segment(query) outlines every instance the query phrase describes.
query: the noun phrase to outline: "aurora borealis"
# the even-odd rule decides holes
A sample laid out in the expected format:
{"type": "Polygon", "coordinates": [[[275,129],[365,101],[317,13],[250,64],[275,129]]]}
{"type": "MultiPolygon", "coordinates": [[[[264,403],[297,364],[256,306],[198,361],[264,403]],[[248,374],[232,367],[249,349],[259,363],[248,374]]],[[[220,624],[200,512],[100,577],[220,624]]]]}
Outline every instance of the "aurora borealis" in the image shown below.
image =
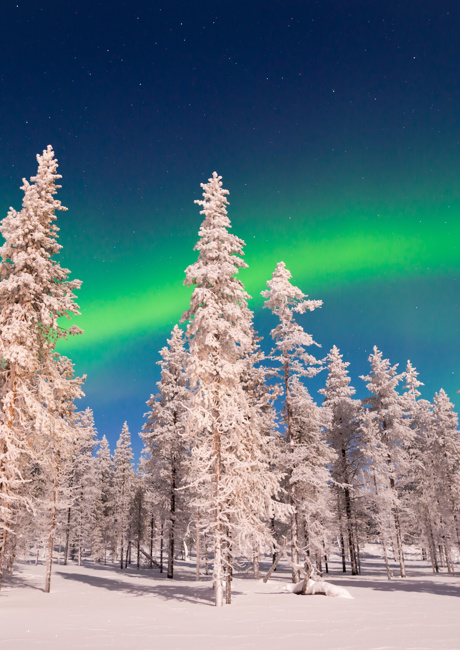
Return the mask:
{"type": "Polygon", "coordinates": [[[279,260],[285,261],[297,285],[312,298],[324,300],[324,306],[301,321],[326,353],[335,342],[351,365],[352,380],[361,397],[366,393],[359,375],[367,372],[367,358],[374,344],[402,369],[410,358],[425,384],[422,396],[430,399],[442,386],[460,409],[459,253],[460,227],[460,8],[456,2],[388,3],[314,1],[192,2],[9,2],[1,6],[2,97],[0,206],[2,218],[10,205],[20,208],[22,177],[36,173],[35,154],[53,144],[63,177],[59,198],[70,211],[59,214],[61,263],[84,283],[78,296],[82,314],[77,323],[86,333],[61,348],[74,360],[78,374],[88,373],[85,403],[94,409],[99,435],[106,434],[113,446],[126,419],[133,434],[142,426],[145,404],[158,379],[158,351],[187,306],[189,291],[182,286],[185,268],[197,258],[193,249],[201,219],[193,200],[200,197],[200,186],[216,169],[230,192],[229,214],[235,234],[245,239],[248,268],[240,274],[253,298],[256,326],[265,336],[274,323],[262,308],[261,292],[279,260]]]}

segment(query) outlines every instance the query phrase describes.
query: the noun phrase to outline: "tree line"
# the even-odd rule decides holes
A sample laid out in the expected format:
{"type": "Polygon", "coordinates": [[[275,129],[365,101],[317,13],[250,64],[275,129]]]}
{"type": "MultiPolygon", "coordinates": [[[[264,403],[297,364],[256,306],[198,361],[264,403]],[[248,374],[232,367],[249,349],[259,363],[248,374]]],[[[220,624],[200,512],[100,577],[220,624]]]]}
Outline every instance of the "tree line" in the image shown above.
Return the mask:
{"type": "Polygon", "coordinates": [[[392,578],[390,559],[396,560],[401,577],[406,577],[404,545],[415,544],[436,573],[443,567],[453,574],[460,547],[460,442],[457,416],[447,394],[441,389],[431,402],[421,398],[419,374],[409,361],[402,373],[375,347],[369,358],[369,373],[363,377],[370,396],[358,401],[343,356],[335,345],[323,360],[315,355],[315,339],[303,329],[303,314],[321,307],[323,301],[310,299],[291,282],[291,274],[283,262],[278,263],[262,295],[273,319],[271,350],[265,349],[255,327],[248,295],[237,273],[247,265],[243,260],[244,242],[230,232],[227,194],[216,172],[203,187],[197,258],[185,271],[185,284],[193,288],[190,305],[160,353],[161,376],[155,394],[151,396],[141,437],[145,447],[135,468],[129,429],[125,422],[113,454],[105,437],[98,441],[91,410],[79,411],[74,403],[81,397],[85,377],[75,377],[71,360],[56,352],[58,340],[82,333],[77,327],[64,328],[62,319],[79,314],[74,293],[80,286],[58,262],[59,246],[55,212],[67,209],[55,198],[60,177],[51,145],[38,158],[38,175],[23,183],[23,206],[19,212],[11,209],[0,225],[3,238],[0,289],[0,578],[12,570],[19,555],[45,557],[45,591],[50,591],[53,556],[65,563],[90,557],[96,562],[155,566],[173,579],[175,558],[195,556],[197,580],[211,572],[216,606],[231,602],[232,571],[243,562],[259,579],[261,558],[286,549],[294,583],[299,581],[305,561],[319,572],[327,571],[330,553],[339,552],[343,571],[360,574],[362,548],[367,542],[380,543],[388,579],[392,578]],[[308,391],[309,380],[323,370],[326,376],[319,403],[308,391]]]}

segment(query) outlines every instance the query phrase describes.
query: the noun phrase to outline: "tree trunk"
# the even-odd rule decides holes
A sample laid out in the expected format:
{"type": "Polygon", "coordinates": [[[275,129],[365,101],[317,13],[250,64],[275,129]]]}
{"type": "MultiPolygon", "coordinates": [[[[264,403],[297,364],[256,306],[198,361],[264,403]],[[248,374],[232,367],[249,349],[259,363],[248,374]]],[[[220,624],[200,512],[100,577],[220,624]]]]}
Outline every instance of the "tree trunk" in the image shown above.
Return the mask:
{"type": "MultiPolygon", "coordinates": [[[[7,530],[8,516],[10,512],[10,506],[9,499],[11,492],[10,487],[6,484],[2,483],[0,486],[0,493],[7,494],[6,503],[3,510],[8,514],[3,518],[4,526],[5,526],[2,537],[2,544],[0,556],[0,590],[1,588],[6,557],[6,553],[8,534],[7,530]]],[[[8,410],[8,417],[6,425],[7,430],[9,430],[11,436],[14,420],[16,397],[17,376],[14,367],[10,369],[10,383],[13,394],[8,410]]],[[[2,455],[5,457],[8,451],[8,444],[5,438],[2,445],[2,455]]],[[[0,476],[4,474],[5,468],[2,460],[0,467],[0,476]]],[[[8,387],[4,386],[5,394],[8,387]]]]}
{"type": "Polygon", "coordinates": [[[352,575],[358,575],[358,569],[356,556],[355,549],[355,544],[353,532],[353,527],[351,505],[350,491],[347,487],[344,491],[346,510],[348,541],[350,557],[351,569],[352,575]]]}
{"type": "Polygon", "coordinates": [[[162,519],[160,530],[160,573],[163,573],[163,564],[164,544],[164,523],[162,519]]]}
{"type": "Polygon", "coordinates": [[[337,488],[337,508],[339,523],[339,539],[341,555],[342,568],[342,572],[346,574],[346,559],[344,539],[343,533],[342,520],[340,499],[339,488],[337,488]]]}
{"type": "Polygon", "coordinates": [[[355,527],[354,534],[355,532],[354,538],[356,543],[355,550],[355,554],[357,565],[357,575],[361,575],[360,551],[360,548],[358,540],[359,539],[358,534],[357,524],[355,524],[354,529],[355,527]]]}
{"type": "MultiPolygon", "coordinates": [[[[83,530],[83,520],[81,508],[80,506],[79,520],[79,525],[78,548],[78,566],[81,566],[82,560],[82,552],[83,530]]],[[[83,503],[83,491],[81,491],[80,496],[81,501],[80,505],[81,507],[83,503]]]]}
{"type": "Polygon", "coordinates": [[[71,519],[71,507],[69,506],[67,513],[66,534],[65,540],[64,561],[64,565],[67,565],[68,559],[69,549],[70,533],[71,525],[70,527],[71,519]]]}
{"type": "Polygon", "coordinates": [[[197,510],[196,517],[196,581],[200,581],[200,525],[199,510],[197,510]]]}
{"type": "Polygon", "coordinates": [[[168,557],[167,578],[173,579],[174,565],[175,534],[176,506],[175,498],[176,494],[176,473],[175,462],[173,458],[172,462],[171,475],[170,509],[170,523],[168,545],[168,557]]]}
{"type": "Polygon", "coordinates": [[[205,531],[204,536],[205,559],[205,575],[208,576],[209,574],[209,560],[208,541],[207,536],[205,531]]]}
{"type": "Polygon", "coordinates": [[[325,565],[325,573],[328,574],[329,574],[328,562],[328,558],[324,541],[323,542],[323,557],[325,565]]]}
{"type": "Polygon", "coordinates": [[[260,577],[260,553],[258,548],[253,549],[253,565],[254,579],[259,581],[260,577]]]}
{"type": "Polygon", "coordinates": [[[120,567],[122,571],[124,567],[124,514],[125,516],[124,509],[124,496],[125,486],[123,480],[121,495],[121,506],[120,529],[120,567]]]}
{"type": "MultiPolygon", "coordinates": [[[[406,573],[405,564],[402,541],[401,525],[400,523],[399,510],[397,506],[396,502],[394,502],[393,509],[393,515],[395,527],[396,534],[397,550],[397,554],[398,560],[400,567],[400,575],[402,578],[406,578],[406,573]]],[[[390,477],[390,484],[396,499],[394,478],[390,477]]]]}
{"type": "Polygon", "coordinates": [[[59,450],[56,454],[55,475],[53,485],[53,497],[52,504],[50,525],[48,545],[48,551],[46,564],[45,593],[49,593],[50,591],[52,566],[54,545],[54,541],[56,525],[57,501],[57,496],[59,480],[60,466],[60,454],[59,450]]]}
{"type": "Polygon", "coordinates": [[[230,530],[227,528],[226,540],[225,549],[226,547],[225,568],[225,588],[226,604],[231,604],[231,593],[232,571],[231,536],[230,530]]]}
{"type": "MultiPolygon", "coordinates": [[[[271,520],[271,526],[272,530],[273,538],[275,538],[275,517],[272,517],[271,520]]],[[[274,563],[276,559],[276,547],[274,544],[273,548],[272,559],[272,563],[274,563]]]]}
{"type": "Polygon", "coordinates": [[[140,546],[142,537],[143,529],[142,512],[143,500],[143,496],[140,490],[138,496],[139,496],[137,504],[138,505],[137,520],[137,548],[136,567],[138,571],[140,568],[140,546]]]}
{"type": "Polygon", "coordinates": [[[152,513],[150,523],[150,561],[149,567],[152,568],[153,566],[153,552],[154,532],[154,517],[152,513]]]}
{"type": "Polygon", "coordinates": [[[295,489],[293,485],[290,485],[289,498],[290,505],[294,508],[294,512],[290,516],[291,546],[291,556],[292,582],[295,583],[299,582],[300,578],[300,574],[299,569],[294,566],[299,564],[298,534],[298,516],[297,511],[295,508],[295,489]]]}
{"type": "Polygon", "coordinates": [[[345,480],[346,486],[344,489],[345,509],[347,527],[348,543],[352,576],[353,575],[357,575],[358,571],[353,530],[351,499],[350,490],[348,486],[349,484],[349,474],[345,447],[342,446],[341,453],[342,451],[342,461],[343,475],[345,480]]]}
{"type": "Polygon", "coordinates": [[[313,568],[309,559],[307,558],[304,564],[304,577],[301,592],[300,590],[300,595],[305,595],[308,587],[308,583],[313,570],[313,568]]]}
{"type": "Polygon", "coordinates": [[[8,536],[8,532],[6,528],[5,528],[3,532],[2,539],[2,543],[0,559],[0,589],[1,589],[3,578],[5,564],[6,554],[6,548],[8,536]]]}
{"type": "Polygon", "coordinates": [[[286,551],[287,543],[287,539],[285,536],[284,539],[283,544],[272,565],[263,580],[264,583],[267,583],[272,574],[276,569],[276,567],[279,562],[285,553],[286,551]]]}
{"type": "Polygon", "coordinates": [[[431,562],[432,564],[433,574],[439,573],[439,567],[437,558],[436,547],[434,539],[430,516],[428,512],[425,516],[426,525],[428,533],[429,549],[431,562]]]}
{"type": "Polygon", "coordinates": [[[392,577],[388,559],[388,556],[386,542],[383,530],[381,530],[381,541],[384,554],[384,558],[387,576],[388,580],[391,580],[392,577]]]}
{"type": "Polygon", "coordinates": [[[215,531],[214,548],[214,556],[213,577],[215,601],[215,606],[220,607],[224,606],[223,598],[223,571],[222,542],[222,524],[220,520],[220,513],[218,509],[217,514],[217,522],[215,531]]]}

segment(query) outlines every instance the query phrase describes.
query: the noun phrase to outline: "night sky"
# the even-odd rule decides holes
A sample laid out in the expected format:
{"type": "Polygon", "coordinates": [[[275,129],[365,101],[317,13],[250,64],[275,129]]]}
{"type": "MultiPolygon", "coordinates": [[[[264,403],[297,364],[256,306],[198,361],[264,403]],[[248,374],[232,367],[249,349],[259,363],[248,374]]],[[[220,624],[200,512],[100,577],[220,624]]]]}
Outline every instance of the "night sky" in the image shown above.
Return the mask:
{"type": "MultiPolygon", "coordinates": [[[[141,429],[148,397],[156,391],[158,351],[188,305],[190,290],[182,286],[185,268],[198,256],[193,250],[202,218],[192,200],[201,197],[201,186],[216,169],[230,193],[229,213],[234,233],[245,240],[247,269],[240,276],[253,298],[256,328],[265,336],[276,323],[262,306],[261,292],[279,260],[293,272],[293,282],[313,299],[324,299],[324,308],[301,318],[305,328],[321,344],[320,357],[335,343],[351,363],[352,380],[362,398],[367,393],[359,375],[368,372],[367,358],[375,344],[402,370],[409,358],[419,371],[427,400],[443,386],[460,409],[460,286],[460,5],[457,1],[420,2],[233,0],[225,2],[192,1],[2,1],[0,9],[0,218],[21,205],[21,179],[36,173],[35,155],[51,143],[59,160],[63,187],[58,197],[70,211],[59,214],[61,261],[84,284],[78,295],[82,316],[74,320],[86,333],[59,347],[74,360],[78,374],[88,373],[83,405],[93,407],[99,435],[106,434],[113,446],[126,419],[134,435],[141,429]]],[[[324,372],[311,393],[325,381],[324,372]]]]}

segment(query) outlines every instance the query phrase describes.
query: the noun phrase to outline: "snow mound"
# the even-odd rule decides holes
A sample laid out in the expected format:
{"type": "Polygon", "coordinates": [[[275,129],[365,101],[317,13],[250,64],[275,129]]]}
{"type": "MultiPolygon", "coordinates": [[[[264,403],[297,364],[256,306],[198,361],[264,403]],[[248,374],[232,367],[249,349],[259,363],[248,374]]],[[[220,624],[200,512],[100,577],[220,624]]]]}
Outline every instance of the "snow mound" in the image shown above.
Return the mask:
{"type": "MultiPolygon", "coordinates": [[[[353,599],[353,597],[347,589],[324,581],[315,581],[309,578],[306,595],[324,595],[334,597],[353,599]]],[[[297,583],[285,585],[285,590],[291,593],[300,594],[303,586],[303,580],[297,583]]]]}

